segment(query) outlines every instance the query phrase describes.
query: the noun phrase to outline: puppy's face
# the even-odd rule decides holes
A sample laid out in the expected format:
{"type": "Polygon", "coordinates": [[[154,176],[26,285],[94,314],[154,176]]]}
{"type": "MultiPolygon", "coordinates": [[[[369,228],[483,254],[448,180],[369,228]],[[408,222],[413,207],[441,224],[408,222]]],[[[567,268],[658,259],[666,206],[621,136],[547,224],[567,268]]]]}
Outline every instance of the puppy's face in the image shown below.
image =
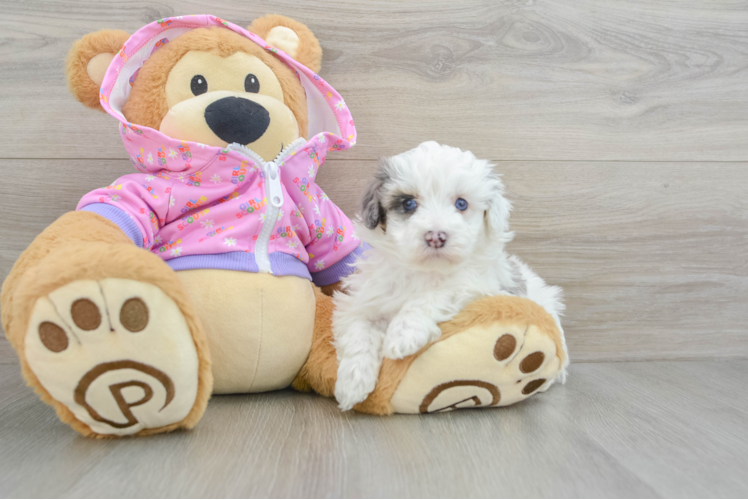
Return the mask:
{"type": "Polygon", "coordinates": [[[427,141],[414,149],[382,161],[380,169],[365,195],[362,213],[363,222],[376,239],[375,246],[415,268],[431,271],[444,271],[453,268],[481,251],[499,252],[506,236],[507,222],[510,206],[503,196],[503,185],[487,160],[477,160],[472,153],[427,141]]]}

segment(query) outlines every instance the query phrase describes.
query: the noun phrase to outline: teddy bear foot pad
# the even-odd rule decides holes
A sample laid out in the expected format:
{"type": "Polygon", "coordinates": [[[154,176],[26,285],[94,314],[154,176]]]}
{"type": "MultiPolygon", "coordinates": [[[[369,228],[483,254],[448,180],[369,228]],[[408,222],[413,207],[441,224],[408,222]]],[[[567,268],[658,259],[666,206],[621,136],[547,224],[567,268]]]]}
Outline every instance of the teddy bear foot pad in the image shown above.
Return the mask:
{"type": "Polygon", "coordinates": [[[475,325],[434,345],[415,360],[393,396],[392,406],[395,413],[434,413],[462,408],[511,405],[549,388],[562,370],[562,362],[551,334],[535,325],[509,321],[502,321],[486,325],[475,325]]]}
{"type": "Polygon", "coordinates": [[[172,425],[186,418],[195,404],[198,391],[198,354],[185,319],[176,303],[155,285],[131,280],[110,278],[98,281],[88,280],[74,281],[37,300],[32,312],[25,338],[25,354],[31,370],[49,395],[70,410],[77,419],[99,435],[124,436],[172,425]]]}

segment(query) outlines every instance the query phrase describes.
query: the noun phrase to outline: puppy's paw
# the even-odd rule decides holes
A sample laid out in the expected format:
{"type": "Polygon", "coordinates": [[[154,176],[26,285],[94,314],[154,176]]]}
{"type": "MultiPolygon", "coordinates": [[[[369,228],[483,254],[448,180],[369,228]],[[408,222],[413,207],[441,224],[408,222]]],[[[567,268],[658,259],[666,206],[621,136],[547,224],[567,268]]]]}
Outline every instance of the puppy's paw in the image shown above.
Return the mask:
{"type": "Polygon", "coordinates": [[[392,359],[400,359],[416,353],[427,344],[439,338],[441,331],[436,323],[428,318],[419,315],[409,314],[398,315],[391,321],[386,334],[383,345],[383,356],[392,359]]]}
{"type": "Polygon", "coordinates": [[[339,408],[344,411],[350,410],[357,404],[364,401],[375,388],[378,378],[380,364],[377,359],[371,359],[361,356],[342,359],[339,364],[338,373],[335,389],[335,397],[339,404],[339,408]]]}

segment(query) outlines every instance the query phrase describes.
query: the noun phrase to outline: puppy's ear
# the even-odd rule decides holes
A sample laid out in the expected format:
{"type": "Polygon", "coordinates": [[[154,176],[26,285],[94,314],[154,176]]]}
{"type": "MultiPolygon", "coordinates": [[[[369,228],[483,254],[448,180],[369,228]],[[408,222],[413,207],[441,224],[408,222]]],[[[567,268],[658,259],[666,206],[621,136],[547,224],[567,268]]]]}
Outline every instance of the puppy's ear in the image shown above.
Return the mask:
{"type": "Polygon", "coordinates": [[[362,202],[361,216],[364,223],[368,229],[373,229],[378,225],[382,225],[384,230],[386,227],[386,212],[382,204],[382,193],[384,185],[390,177],[389,172],[389,159],[381,158],[379,169],[365,191],[362,202]]]}
{"type": "Polygon", "coordinates": [[[69,90],[81,103],[90,108],[102,110],[99,99],[100,87],[103,81],[105,73],[112,60],[130,36],[127,32],[116,30],[101,30],[87,35],[74,43],[68,54],[66,62],[66,71],[69,90]]]}
{"type": "Polygon", "coordinates": [[[279,15],[269,15],[264,17],[256,19],[248,29],[265,40],[268,44],[281,50],[316,73],[320,71],[321,66],[322,50],[318,40],[309,28],[303,24],[290,18],[279,15]]]}
{"type": "MultiPolygon", "coordinates": [[[[493,195],[489,203],[489,207],[485,212],[485,218],[488,232],[491,237],[496,238],[501,238],[507,241],[511,240],[512,235],[508,230],[509,228],[508,221],[511,209],[511,204],[504,196],[504,187],[502,182],[496,174],[492,174],[490,181],[493,186],[493,195]]],[[[492,168],[491,164],[488,168],[492,168]]]]}

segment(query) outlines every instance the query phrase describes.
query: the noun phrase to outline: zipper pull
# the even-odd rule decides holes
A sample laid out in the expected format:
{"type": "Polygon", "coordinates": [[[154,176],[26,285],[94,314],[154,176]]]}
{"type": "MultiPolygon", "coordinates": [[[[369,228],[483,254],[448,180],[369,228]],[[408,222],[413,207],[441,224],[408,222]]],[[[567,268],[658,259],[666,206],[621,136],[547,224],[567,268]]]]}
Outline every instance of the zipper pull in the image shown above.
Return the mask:
{"type": "Polygon", "coordinates": [[[267,184],[267,190],[270,204],[277,208],[281,208],[284,202],[284,200],[281,183],[279,168],[275,162],[271,161],[265,164],[266,169],[265,172],[265,180],[267,184]]]}

